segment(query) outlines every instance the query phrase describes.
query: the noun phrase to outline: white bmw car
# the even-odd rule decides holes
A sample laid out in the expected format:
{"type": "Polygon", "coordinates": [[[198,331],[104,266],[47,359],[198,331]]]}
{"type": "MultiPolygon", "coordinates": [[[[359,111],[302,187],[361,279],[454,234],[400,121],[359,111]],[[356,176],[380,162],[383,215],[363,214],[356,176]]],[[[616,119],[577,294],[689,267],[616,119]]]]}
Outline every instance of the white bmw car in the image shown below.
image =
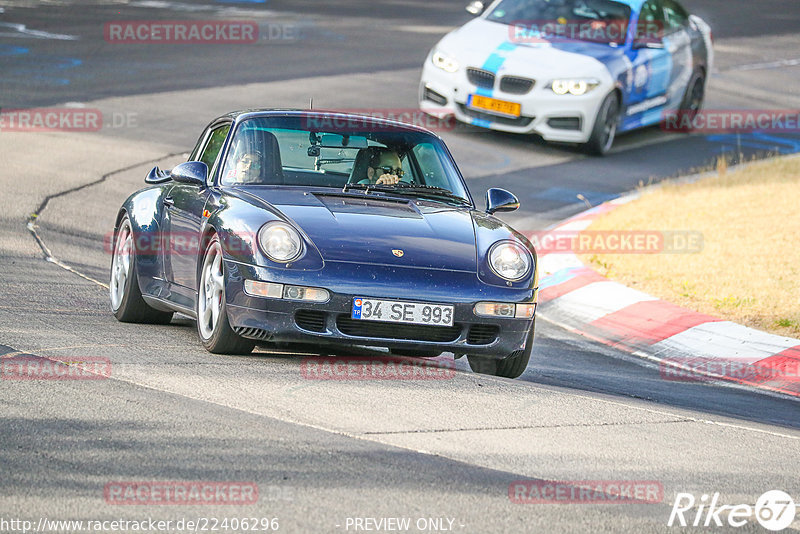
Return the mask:
{"type": "Polygon", "coordinates": [[[525,134],[535,133],[550,141],[582,144],[591,153],[602,155],[610,149],[617,133],[656,124],[669,112],[693,115],[701,108],[713,59],[711,28],[701,18],[690,14],[675,0],[496,0],[485,8],[481,2],[472,2],[466,9],[479,17],[444,36],[430,52],[424,64],[419,94],[420,107],[424,112],[439,117],[453,116],[460,121],[483,128],[525,134]]]}

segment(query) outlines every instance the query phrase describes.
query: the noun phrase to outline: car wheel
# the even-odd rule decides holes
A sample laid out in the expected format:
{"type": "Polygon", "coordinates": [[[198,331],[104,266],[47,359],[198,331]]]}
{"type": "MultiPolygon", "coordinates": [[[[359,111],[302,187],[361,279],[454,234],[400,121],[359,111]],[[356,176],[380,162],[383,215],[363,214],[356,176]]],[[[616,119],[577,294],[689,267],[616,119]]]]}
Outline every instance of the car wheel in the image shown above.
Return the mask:
{"type": "Polygon", "coordinates": [[[209,352],[220,354],[249,354],[255,346],[255,341],[243,338],[234,332],[230,325],[227,314],[224,277],[224,266],[222,250],[218,237],[214,235],[210,240],[204,254],[200,277],[196,310],[198,331],[202,343],[209,352]]]}
{"type": "Polygon", "coordinates": [[[468,360],[471,370],[476,373],[491,375],[508,378],[517,378],[522,375],[528,365],[532,351],[535,326],[535,319],[527,338],[525,348],[515,352],[507,358],[499,360],[498,359],[475,356],[468,355],[468,360]]]}
{"type": "Polygon", "coordinates": [[[601,156],[605,155],[610,149],[613,144],[616,134],[619,121],[619,102],[616,94],[611,92],[603,101],[599,109],[589,141],[584,145],[584,149],[589,153],[594,155],[601,156]]]}
{"type": "Polygon", "coordinates": [[[693,75],[688,86],[679,110],[679,124],[683,125],[684,123],[688,124],[690,129],[695,118],[702,108],[704,100],[705,84],[705,79],[702,72],[697,71],[693,75]],[[683,118],[688,117],[688,121],[683,118]]]}
{"type": "Polygon", "coordinates": [[[136,264],[136,252],[134,246],[134,235],[130,221],[127,215],[122,219],[114,240],[109,287],[109,291],[112,311],[117,319],[122,322],[160,324],[168,324],[174,313],[157,310],[149,306],[143,299],[139,285],[136,264]]]}

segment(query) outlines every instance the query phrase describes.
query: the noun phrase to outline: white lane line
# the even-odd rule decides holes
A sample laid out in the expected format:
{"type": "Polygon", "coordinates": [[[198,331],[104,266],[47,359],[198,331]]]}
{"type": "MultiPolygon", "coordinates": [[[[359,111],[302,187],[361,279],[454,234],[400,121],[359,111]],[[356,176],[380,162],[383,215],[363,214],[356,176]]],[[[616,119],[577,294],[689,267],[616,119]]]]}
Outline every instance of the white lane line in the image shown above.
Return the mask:
{"type": "Polygon", "coordinates": [[[391,27],[387,29],[391,30],[395,30],[409,33],[432,34],[445,34],[457,28],[455,26],[435,25],[402,25],[404,26],[391,27]]]}
{"type": "MultiPolygon", "coordinates": [[[[700,423],[759,433],[794,440],[800,440],[800,434],[794,435],[735,424],[672,413],[667,411],[635,406],[621,402],[592,396],[563,391],[559,389],[539,387],[533,384],[528,384],[532,389],[550,393],[554,392],[570,397],[646,412],[678,420],[665,423],[657,422],[652,424],[664,424],[678,422],[700,423]]],[[[195,401],[206,402],[219,406],[262,417],[266,417],[285,422],[357,439],[388,444],[378,439],[374,439],[374,435],[327,427],[317,424],[277,414],[267,414],[251,409],[221,401],[196,397],[183,393],[166,389],[162,389],[134,380],[112,376],[108,379],[127,383],[164,393],[172,394],[195,401]]],[[[427,451],[412,447],[390,444],[392,446],[405,449],[424,454],[447,457],[453,460],[465,462],[457,458],[452,458],[437,452],[427,451]]],[[[531,427],[532,430],[541,430],[549,427],[531,427]]],[[[482,376],[481,379],[491,379],[494,377],[482,376]]],[[[505,379],[495,379],[505,383],[505,379]]],[[[457,431],[457,429],[451,429],[446,431],[457,431]]],[[[409,434],[416,431],[408,431],[409,434]]]]}
{"type": "Polygon", "coordinates": [[[27,37],[40,39],[61,40],[79,40],[78,36],[63,34],[59,34],[36,30],[28,29],[26,25],[17,23],[0,22],[0,29],[6,28],[11,31],[0,31],[0,37],[27,37]]]}
{"type": "Polygon", "coordinates": [[[717,72],[744,71],[749,71],[767,69],[771,69],[789,66],[796,66],[800,65],[800,58],[796,58],[794,59],[785,59],[774,61],[741,65],[728,67],[721,69],[717,72]]]}

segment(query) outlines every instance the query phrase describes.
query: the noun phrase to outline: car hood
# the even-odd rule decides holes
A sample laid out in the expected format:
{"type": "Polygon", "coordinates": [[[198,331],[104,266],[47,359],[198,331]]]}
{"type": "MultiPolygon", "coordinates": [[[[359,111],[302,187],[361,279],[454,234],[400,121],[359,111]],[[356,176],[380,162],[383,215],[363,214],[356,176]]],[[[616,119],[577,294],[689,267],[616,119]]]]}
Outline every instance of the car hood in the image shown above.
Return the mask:
{"type": "Polygon", "coordinates": [[[603,44],[581,41],[568,41],[560,38],[555,41],[527,42],[514,38],[514,26],[494,22],[479,18],[468,23],[444,37],[437,46],[440,51],[457,59],[463,68],[469,67],[482,68],[495,72],[527,76],[542,81],[547,78],[585,76],[606,76],[608,72],[607,65],[623,55],[622,48],[616,48],[603,44]]]}
{"type": "Polygon", "coordinates": [[[281,190],[269,188],[252,187],[242,189],[270,204],[303,231],[319,251],[325,261],[335,261],[476,272],[476,246],[475,233],[470,210],[434,202],[397,200],[376,195],[315,193],[299,190],[281,190]]]}

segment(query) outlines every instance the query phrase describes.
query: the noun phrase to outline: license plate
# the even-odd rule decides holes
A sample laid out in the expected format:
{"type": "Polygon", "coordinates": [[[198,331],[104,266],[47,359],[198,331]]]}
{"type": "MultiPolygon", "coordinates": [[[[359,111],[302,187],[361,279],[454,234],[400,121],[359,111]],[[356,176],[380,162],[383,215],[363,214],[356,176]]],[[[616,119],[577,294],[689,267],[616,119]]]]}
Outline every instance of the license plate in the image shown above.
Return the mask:
{"type": "Polygon", "coordinates": [[[450,305],[445,305],[361,298],[354,298],[351,319],[439,326],[453,326],[454,307],[450,305]]]}
{"type": "Polygon", "coordinates": [[[487,111],[498,114],[514,117],[519,117],[521,114],[521,104],[513,102],[505,101],[479,95],[471,94],[468,100],[468,106],[474,109],[478,109],[487,111]]]}

